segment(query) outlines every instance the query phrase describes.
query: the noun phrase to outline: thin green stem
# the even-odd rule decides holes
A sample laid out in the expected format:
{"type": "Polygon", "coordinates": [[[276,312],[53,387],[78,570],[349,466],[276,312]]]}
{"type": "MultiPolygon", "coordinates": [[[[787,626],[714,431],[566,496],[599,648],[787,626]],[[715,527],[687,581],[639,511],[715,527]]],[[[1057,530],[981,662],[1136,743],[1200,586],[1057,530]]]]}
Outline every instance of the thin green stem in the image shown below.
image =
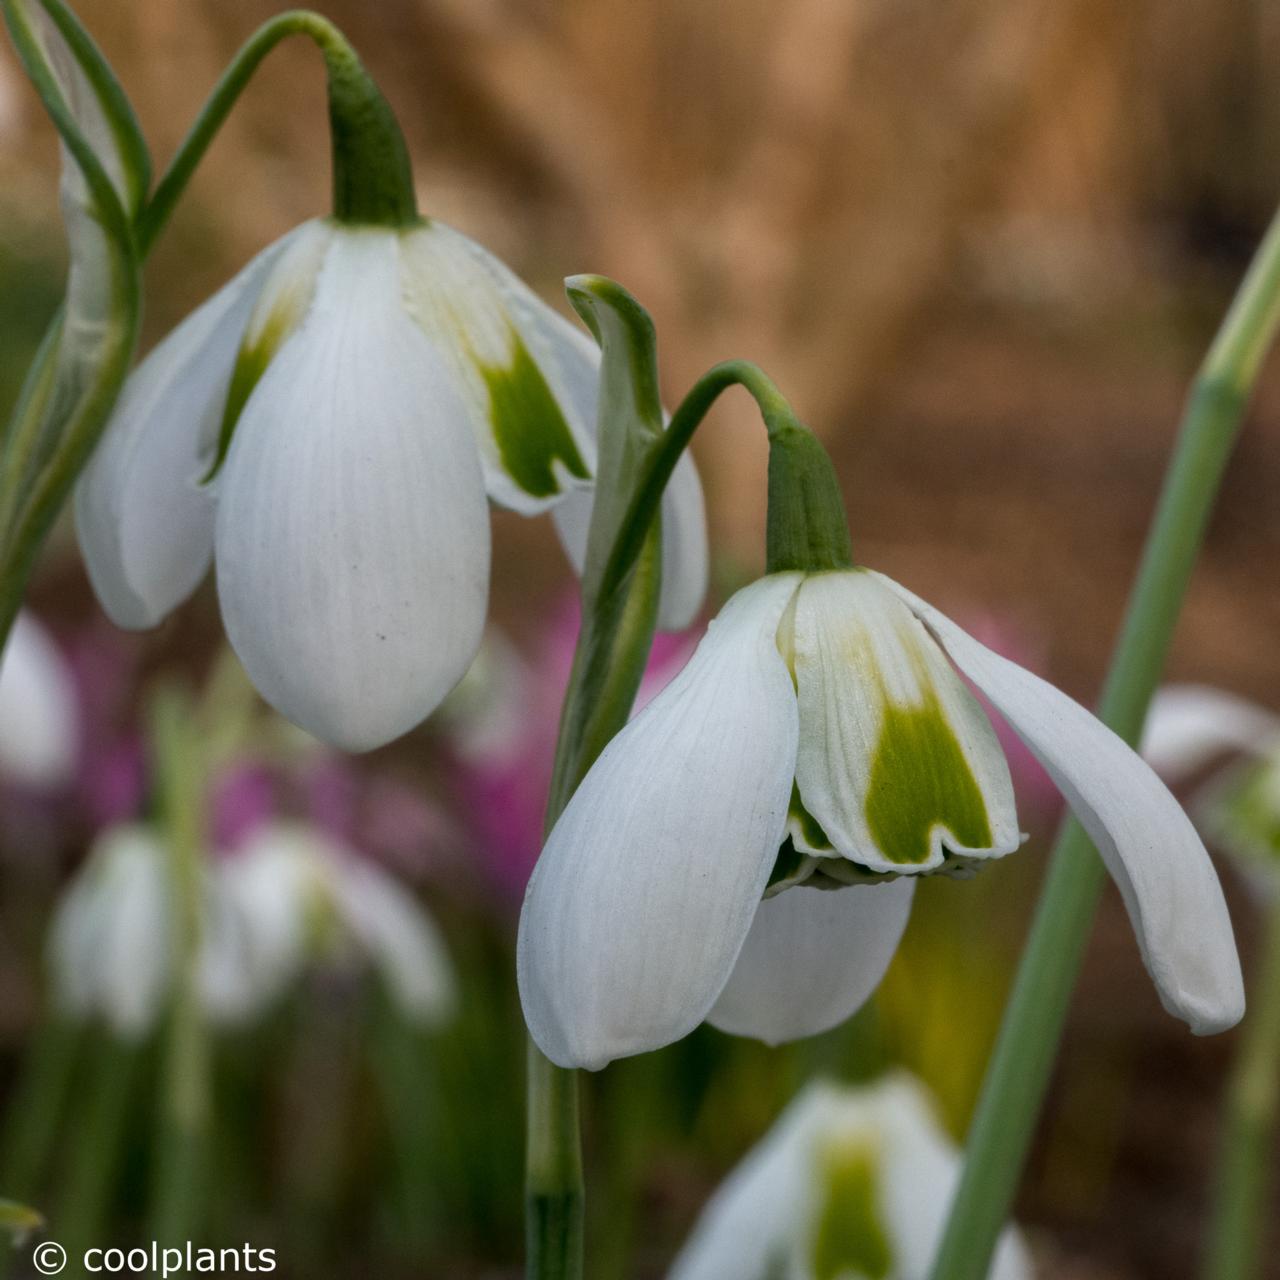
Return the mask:
{"type": "Polygon", "coordinates": [[[1280,899],[1270,906],[1261,968],[1254,978],[1249,1014],[1243,1028],[1243,1038],[1228,1087],[1225,1121],[1216,1170],[1213,1214],[1204,1273],[1205,1280],[1252,1280],[1260,1274],[1267,1222],[1266,1204],[1272,1185],[1272,1157],[1280,1082],[1280,899]]]}
{"type": "MultiPolygon", "coordinates": [[[[1068,820],[1060,835],[971,1128],[966,1165],[932,1274],[933,1280],[983,1280],[999,1233],[1009,1213],[1047,1087],[1106,873],[1080,825],[1068,820]]],[[[1185,593],[1260,364],[1280,325],[1280,217],[1276,215],[1193,386],[1099,707],[1100,718],[1131,744],[1137,741],[1166,657],[1185,593]]]]}
{"type": "MultiPolygon", "coordinates": [[[[140,253],[144,258],[167,222],[194,173],[237,100],[264,59],[282,41],[296,34],[310,38],[323,54],[329,72],[331,93],[342,92],[353,98],[361,93],[371,101],[382,101],[375,88],[370,92],[356,53],[341,31],[325,17],[307,10],[292,10],[274,17],[257,30],[239,50],[219,80],[159,182],[152,197],[137,221],[136,236],[140,253]]],[[[335,212],[340,215],[359,197],[352,189],[358,175],[343,169],[343,149],[349,144],[340,127],[335,142],[335,212]]],[[[402,190],[412,189],[407,156],[397,127],[392,120],[384,152],[376,160],[390,167],[402,190]]],[[[404,222],[416,219],[416,209],[400,210],[404,222]]],[[[367,175],[360,175],[360,181],[368,182],[367,175]]]]}
{"type": "Polygon", "coordinates": [[[166,1245],[183,1242],[198,1229],[211,1119],[210,1044],[199,991],[199,962],[204,876],[205,822],[205,771],[200,740],[185,699],[169,688],[157,696],[152,715],[152,741],[161,802],[161,817],[174,890],[173,941],[176,974],[165,1045],[158,1150],[152,1204],[154,1238],[166,1245]]]}

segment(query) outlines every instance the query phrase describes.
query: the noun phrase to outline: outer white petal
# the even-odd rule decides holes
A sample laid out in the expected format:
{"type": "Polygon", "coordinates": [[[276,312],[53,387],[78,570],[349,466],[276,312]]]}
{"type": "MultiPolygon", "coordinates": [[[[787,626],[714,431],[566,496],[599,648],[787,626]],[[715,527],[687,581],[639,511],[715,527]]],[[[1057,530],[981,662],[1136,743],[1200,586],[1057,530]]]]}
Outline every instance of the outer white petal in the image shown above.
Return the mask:
{"type": "MultiPolygon", "coordinates": [[[[809,575],[798,592],[794,614],[794,665],[802,727],[796,777],[801,798],[838,853],[878,872],[930,870],[942,865],[946,852],[981,858],[1012,853],[1021,843],[1007,761],[986,715],[922,625],[874,575],[858,570],[809,575]]],[[[804,841],[802,828],[792,827],[796,846],[820,855],[822,846],[804,841]]]]}
{"type": "Polygon", "coordinates": [[[58,999],[72,1016],[101,1015],[121,1037],[134,1038],[147,1034],[159,1017],[173,971],[169,889],[165,852],[153,833],[141,827],[121,827],[103,836],[61,902],[50,933],[50,961],[58,999]]]}
{"type": "Polygon", "coordinates": [[[813,1146],[827,1115],[839,1102],[841,1090],[824,1082],[811,1084],[791,1102],[765,1138],[737,1165],[711,1198],[669,1272],[667,1280],[770,1280],[790,1273],[784,1269],[804,1231],[814,1196],[813,1146]]]}
{"type": "Polygon", "coordinates": [[[53,641],[29,613],[19,613],[0,657],[0,775],[34,787],[53,787],[67,780],[73,771],[79,744],[78,714],[73,676],[53,641]]]}
{"type": "Polygon", "coordinates": [[[400,304],[399,236],[371,230],[335,234],[307,318],[276,356],[243,410],[220,480],[216,533],[216,568],[226,630],[253,683],[285,715],[320,738],[354,751],[373,748],[402,734],[425,718],[464,674],[480,642],[486,609],[490,534],[479,461],[446,370],[400,304]]]}
{"type": "Polygon", "coordinates": [[[1280,717],[1262,706],[1228,692],[1205,685],[1175,684],[1161,687],[1152,702],[1144,730],[1140,753],[1162,777],[1174,781],[1201,768],[1216,756],[1228,750],[1255,754],[1280,741],[1280,717]]]}
{"type": "Polygon", "coordinates": [[[705,1017],[727,981],[761,899],[783,835],[798,733],[794,691],[776,644],[777,625],[798,583],[797,574],[765,577],[732,598],[680,675],[613,740],[587,775],[552,832],[528,887],[520,924],[518,974],[526,1020],[543,1053],[561,1065],[598,1069],[615,1058],[650,1050],[681,1038],[705,1017]]]}
{"type": "Polygon", "coordinates": [[[451,962],[443,940],[433,921],[407,891],[377,866],[349,856],[342,863],[336,880],[336,905],[346,923],[380,971],[398,1005],[407,1017],[425,1024],[439,1023],[452,1013],[455,1003],[455,986],[451,962]]]}
{"type": "Polygon", "coordinates": [[[1214,868],[1190,820],[1148,764],[1099,720],[1056,688],[981,645],[938,611],[888,579],[881,577],[928,627],[956,664],[987,696],[1050,773],[1095,844],[1122,894],[1144,959],[1166,1008],[1202,1035],[1236,1024],[1244,1013],[1243,983],[1229,915],[1214,868]]]}
{"type": "Polygon", "coordinates": [[[193,591],[207,572],[213,549],[214,503],[212,488],[202,484],[214,457],[229,380],[241,338],[265,278],[296,233],[269,247],[173,331],[131,375],[100,442],[75,489],[76,529],[91,581],[104,609],[118,626],[137,629],[155,626],[193,591]]]}
{"type": "Polygon", "coordinates": [[[850,1017],[877,988],[896,950],[908,920],[915,884],[913,879],[902,878],[884,883],[827,890],[796,886],[762,902],[730,978],[707,1019],[726,1033],[755,1037],[773,1045],[823,1032],[850,1017]]]}
{"type": "Polygon", "coordinates": [[[566,493],[590,483],[596,465],[591,421],[585,418],[572,388],[581,375],[583,347],[592,345],[583,333],[541,300],[492,254],[445,224],[436,221],[405,236],[406,296],[412,313],[449,368],[482,457],[488,494],[499,504],[528,515],[546,510],[566,493]],[[504,412],[499,386],[515,392],[523,413],[504,412]],[[504,383],[502,374],[523,368],[528,376],[504,383]]]}

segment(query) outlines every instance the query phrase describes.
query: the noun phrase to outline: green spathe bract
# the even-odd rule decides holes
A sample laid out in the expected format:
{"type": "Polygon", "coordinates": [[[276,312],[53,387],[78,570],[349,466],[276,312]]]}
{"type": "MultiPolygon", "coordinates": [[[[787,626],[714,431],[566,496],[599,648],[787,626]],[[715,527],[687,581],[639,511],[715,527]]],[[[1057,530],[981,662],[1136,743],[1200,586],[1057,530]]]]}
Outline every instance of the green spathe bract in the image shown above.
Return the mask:
{"type": "Polygon", "coordinates": [[[886,697],[882,724],[873,759],[865,809],[868,825],[884,855],[896,864],[913,865],[925,862],[929,857],[933,831],[942,829],[945,841],[970,849],[990,848],[992,836],[986,805],[972,769],[936,695],[930,692],[919,706],[903,706],[886,697]]]}
{"type": "Polygon", "coordinates": [[[557,460],[575,479],[590,480],[590,472],[579,451],[560,405],[520,335],[510,328],[511,357],[506,365],[475,360],[489,395],[489,415],[503,466],[513,481],[528,495],[542,499],[560,493],[563,487],[554,467],[557,460]]]}
{"type": "Polygon", "coordinates": [[[876,1151],[865,1143],[832,1145],[822,1153],[820,1176],[824,1193],[814,1230],[811,1261],[814,1280],[841,1280],[849,1276],[864,1277],[868,1280],[887,1280],[893,1269],[893,1251],[881,1218],[878,1201],[879,1162],[876,1151]]]}

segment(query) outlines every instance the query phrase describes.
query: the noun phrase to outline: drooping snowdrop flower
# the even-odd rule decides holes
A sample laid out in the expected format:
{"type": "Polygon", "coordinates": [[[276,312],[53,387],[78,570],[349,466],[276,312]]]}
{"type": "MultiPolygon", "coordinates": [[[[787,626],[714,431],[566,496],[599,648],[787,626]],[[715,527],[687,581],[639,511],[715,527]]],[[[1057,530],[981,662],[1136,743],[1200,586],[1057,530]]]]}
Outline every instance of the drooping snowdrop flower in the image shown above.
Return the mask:
{"type": "Polygon", "coordinates": [[[1235,859],[1246,880],[1264,902],[1274,901],[1280,893],[1280,717],[1266,708],[1223,690],[1201,685],[1169,685],[1157,691],[1142,741],[1143,756],[1169,781],[1176,784],[1214,765],[1188,801],[1191,813],[1212,843],[1235,859]]]}
{"type": "Polygon", "coordinates": [[[1086,710],[1044,681],[986,648],[925,602],[876,572],[773,572],[732,597],[680,675],[608,745],[568,804],[548,840],[525,897],[519,940],[519,977],[526,1019],[541,1050],[558,1065],[593,1067],[675,1041],[701,1022],[775,1042],[825,1030],[850,1014],[878,984],[904,928],[916,875],[960,871],[1016,851],[1021,842],[1009,771],[990,721],[960,676],[976,685],[1038,757],[1089,832],[1120,890],[1163,1004],[1201,1034],[1231,1026],[1243,1013],[1243,987],[1229,918],[1215,873],[1193,825],[1148,765],[1086,710]]]}
{"type": "MultiPolygon", "coordinates": [[[[255,685],[281,713],[326,741],[355,751],[381,745],[422,721],[461,678],[479,646],[486,610],[490,553],[486,498],[529,516],[564,506],[558,525],[571,556],[580,563],[591,504],[599,351],[589,337],[540,300],[496,258],[446,225],[413,217],[404,225],[378,226],[333,219],[308,222],[268,249],[163,342],[135,372],[77,493],[77,528],[91,578],[107,613],[123,627],[153,627],[197,586],[213,559],[226,631],[255,685]]],[[[700,607],[708,571],[701,487],[690,463],[679,470],[664,505],[664,626],[687,626],[700,607]]]]}
{"type": "MultiPolygon", "coordinates": [[[[961,1154],[938,1124],[926,1092],[914,1079],[901,1073],[860,1089],[818,1081],[804,1090],[786,1110],[770,1132],[730,1174],[705,1209],[669,1274],[670,1280],[926,1280],[960,1175],[961,1154]]],[[[988,1274],[991,1280],[1029,1280],[1034,1273],[1029,1253],[1015,1227],[1004,1229],[988,1274]]]]}
{"type": "Polygon", "coordinates": [[[379,973],[404,1017],[429,1026],[447,1018],[454,1005],[454,975],[443,941],[430,917],[391,876],[303,824],[275,822],[262,827],[241,849],[222,858],[211,872],[209,938],[202,961],[201,985],[206,1005],[220,1022],[243,1022],[261,1014],[283,996],[309,966],[361,958],[379,973]]]}
{"type": "Polygon", "coordinates": [[[71,778],[78,746],[78,715],[73,677],[58,648],[39,623],[27,613],[18,616],[0,656],[0,776],[38,789],[53,787],[71,778]]]}
{"type": "Polygon", "coordinates": [[[101,835],[56,909],[49,940],[49,958],[55,1001],[71,1018],[100,1018],[122,1039],[138,1039],[151,1030],[161,1014],[174,974],[170,876],[165,850],[158,836],[146,827],[131,825],[114,828],[101,835]]]}

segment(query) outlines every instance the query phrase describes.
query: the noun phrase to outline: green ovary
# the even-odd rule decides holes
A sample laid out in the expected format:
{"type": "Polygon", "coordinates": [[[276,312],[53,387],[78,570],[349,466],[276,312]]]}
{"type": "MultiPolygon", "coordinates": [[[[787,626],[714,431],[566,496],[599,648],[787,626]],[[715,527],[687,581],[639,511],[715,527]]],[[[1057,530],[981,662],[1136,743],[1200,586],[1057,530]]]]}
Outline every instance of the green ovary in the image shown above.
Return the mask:
{"type": "Polygon", "coordinates": [[[932,830],[942,827],[961,849],[986,849],[993,842],[985,800],[959,742],[936,696],[930,696],[921,706],[905,707],[886,701],[885,718],[874,754],[865,807],[867,825],[881,852],[889,860],[900,865],[917,865],[928,861],[932,830]]]}
{"type": "Polygon", "coordinates": [[[489,392],[489,414],[501,461],[506,472],[525,493],[538,498],[553,496],[561,490],[553,466],[557,459],[573,477],[585,480],[591,475],[575,443],[567,421],[544,376],[517,332],[511,329],[512,356],[508,365],[475,362],[489,392]]]}
{"type": "Polygon", "coordinates": [[[812,1273],[815,1280],[841,1280],[852,1275],[870,1280],[883,1280],[890,1275],[893,1265],[892,1248],[881,1220],[877,1202],[877,1160],[874,1150],[861,1146],[832,1148],[824,1153],[821,1173],[823,1196],[815,1227],[812,1251],[812,1273]]]}

